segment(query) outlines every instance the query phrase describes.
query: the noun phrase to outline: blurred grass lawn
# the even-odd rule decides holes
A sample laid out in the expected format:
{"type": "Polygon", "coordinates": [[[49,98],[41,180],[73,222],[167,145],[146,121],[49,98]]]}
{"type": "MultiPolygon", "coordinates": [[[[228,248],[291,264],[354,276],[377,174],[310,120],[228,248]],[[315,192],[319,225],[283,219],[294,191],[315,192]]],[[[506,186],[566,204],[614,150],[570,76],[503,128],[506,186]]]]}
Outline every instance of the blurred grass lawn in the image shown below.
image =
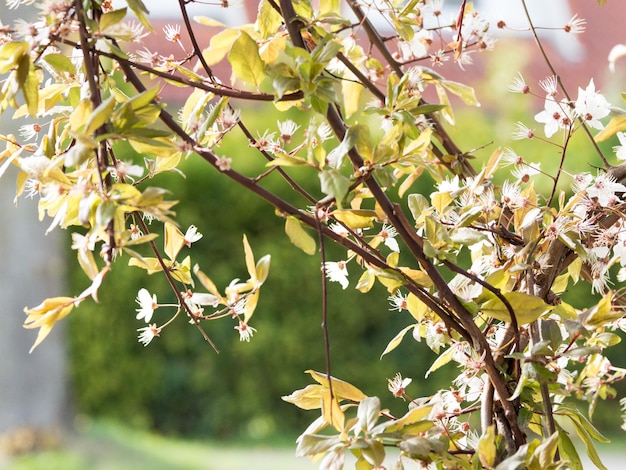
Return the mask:
{"type": "MultiPolygon", "coordinates": [[[[200,441],[178,439],[130,429],[122,425],[98,420],[81,426],[81,430],[65,437],[63,444],[57,450],[37,452],[8,459],[0,454],[0,470],[7,470],[249,470],[312,470],[319,467],[308,459],[295,457],[295,442],[280,441],[263,443],[200,441]]],[[[621,468],[624,458],[624,439],[621,435],[610,444],[598,445],[598,450],[605,467],[610,470],[621,468]]],[[[583,469],[596,468],[585,454],[584,447],[579,443],[577,447],[583,461],[583,469]]],[[[421,468],[418,464],[402,459],[406,469],[411,470],[421,468]]],[[[354,458],[348,457],[345,469],[354,468],[354,458]]],[[[384,463],[389,464],[398,457],[395,453],[384,463]]]]}
{"type": "Polygon", "coordinates": [[[241,470],[253,468],[257,470],[309,470],[318,468],[307,459],[295,457],[295,443],[258,444],[206,442],[168,438],[144,432],[135,431],[120,425],[96,421],[79,431],[65,437],[63,444],[58,450],[33,453],[3,460],[0,456],[0,468],[10,470],[198,470],[241,470]]]}

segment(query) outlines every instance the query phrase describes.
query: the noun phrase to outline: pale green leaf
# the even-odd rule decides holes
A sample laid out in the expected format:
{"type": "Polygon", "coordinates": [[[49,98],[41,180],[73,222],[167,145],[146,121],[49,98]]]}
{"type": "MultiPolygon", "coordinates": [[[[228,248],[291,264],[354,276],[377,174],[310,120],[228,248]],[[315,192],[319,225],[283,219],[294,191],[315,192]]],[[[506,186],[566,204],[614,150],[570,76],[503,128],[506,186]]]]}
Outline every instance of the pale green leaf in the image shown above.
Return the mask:
{"type": "Polygon", "coordinates": [[[255,267],[256,269],[256,278],[259,283],[264,283],[268,276],[270,267],[271,256],[269,254],[260,258],[257,262],[255,267]]]}
{"type": "Polygon", "coordinates": [[[254,86],[258,89],[265,76],[264,69],[264,64],[260,56],[257,43],[245,32],[241,31],[239,36],[233,44],[228,57],[229,62],[231,63],[234,75],[241,80],[254,86]]]}
{"type": "Polygon", "coordinates": [[[368,434],[375,426],[380,414],[381,408],[381,403],[379,397],[367,397],[359,403],[357,414],[358,423],[357,428],[368,434]]]}
{"type": "Polygon", "coordinates": [[[467,104],[473,106],[481,106],[477,99],[473,88],[467,85],[460,83],[452,81],[445,80],[441,82],[441,83],[445,88],[455,95],[459,97],[467,104]]]}
{"type": "Polygon", "coordinates": [[[43,56],[42,59],[54,68],[57,72],[75,74],[76,72],[76,66],[72,63],[70,59],[64,55],[55,53],[51,53],[43,56]]]}
{"type": "Polygon", "coordinates": [[[321,189],[324,194],[334,197],[337,204],[339,205],[347,193],[350,185],[350,180],[346,177],[337,169],[328,169],[318,173],[321,185],[321,189]]]}
{"type": "Polygon", "coordinates": [[[127,8],[121,8],[116,10],[110,11],[103,14],[100,19],[99,26],[101,32],[106,32],[107,29],[116,25],[122,21],[125,17],[127,12],[127,8]]]}
{"type": "Polygon", "coordinates": [[[271,4],[268,0],[261,0],[258,7],[257,18],[255,24],[255,28],[260,34],[263,39],[267,39],[273,37],[277,32],[282,23],[283,20],[281,16],[271,4]]]}
{"type": "Polygon", "coordinates": [[[485,468],[491,468],[495,465],[497,452],[495,425],[491,424],[487,429],[478,442],[477,451],[480,461],[485,468]]]}

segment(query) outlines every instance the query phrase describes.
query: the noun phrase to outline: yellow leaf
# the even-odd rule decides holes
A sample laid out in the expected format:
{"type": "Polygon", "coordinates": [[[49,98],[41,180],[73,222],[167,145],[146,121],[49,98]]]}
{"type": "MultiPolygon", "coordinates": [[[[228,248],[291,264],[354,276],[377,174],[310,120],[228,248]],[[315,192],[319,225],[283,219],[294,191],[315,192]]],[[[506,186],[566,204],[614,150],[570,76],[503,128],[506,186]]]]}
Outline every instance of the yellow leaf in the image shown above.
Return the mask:
{"type": "Polygon", "coordinates": [[[332,213],[333,217],[347,226],[352,229],[367,228],[371,228],[377,217],[375,211],[371,210],[358,209],[354,210],[344,209],[336,210],[332,213]]]}
{"type": "Polygon", "coordinates": [[[285,401],[293,404],[305,410],[318,409],[322,408],[322,394],[327,388],[319,384],[311,384],[303,389],[294,391],[291,395],[280,397],[285,401]]]}
{"type": "Polygon", "coordinates": [[[594,137],[595,142],[601,142],[606,140],[613,136],[619,132],[626,130],[626,116],[617,116],[612,118],[604,130],[594,137]]]}
{"type": "Polygon", "coordinates": [[[251,279],[256,281],[256,268],[253,253],[246,236],[244,233],[243,240],[246,266],[251,279]]]}
{"type": "Polygon", "coordinates": [[[432,364],[426,373],[424,378],[427,378],[433,372],[437,370],[445,365],[450,362],[455,351],[455,348],[448,348],[444,353],[440,354],[437,358],[432,364]]]}
{"type": "Polygon", "coordinates": [[[165,223],[165,233],[164,250],[167,255],[172,261],[175,260],[183,246],[185,245],[185,241],[183,233],[174,225],[170,223],[165,223]]]}
{"type": "Polygon", "coordinates": [[[253,315],[257,305],[260,293],[260,290],[257,289],[250,295],[247,298],[244,309],[244,323],[248,323],[253,315]]]}
{"type": "Polygon", "coordinates": [[[30,329],[35,328],[39,328],[38,336],[30,351],[31,352],[45,339],[52,329],[55,323],[69,314],[74,307],[76,299],[71,297],[56,297],[46,299],[39,305],[31,309],[25,308],[24,311],[28,316],[24,323],[24,327],[30,329]]]}
{"type": "Polygon", "coordinates": [[[205,273],[200,270],[198,265],[195,265],[193,271],[196,276],[200,282],[208,292],[220,299],[223,298],[213,282],[205,273]]]}
{"type": "Polygon", "coordinates": [[[344,109],[347,119],[352,115],[359,110],[360,98],[363,90],[363,86],[358,82],[350,80],[343,80],[342,83],[342,90],[344,109]]]}
{"type": "Polygon", "coordinates": [[[423,302],[412,293],[409,293],[407,297],[407,308],[409,312],[413,317],[416,321],[421,322],[426,316],[429,310],[425,303],[423,302]]]}
{"type": "MultiPolygon", "coordinates": [[[[511,306],[518,324],[521,325],[530,323],[536,320],[543,314],[553,309],[555,307],[545,303],[541,298],[520,292],[508,292],[503,294],[511,306]]],[[[503,302],[498,297],[493,297],[485,302],[480,308],[483,313],[491,317],[507,322],[511,322],[511,316],[509,311],[503,302]]]]}
{"type": "Polygon", "coordinates": [[[339,405],[338,399],[333,386],[332,395],[330,390],[325,390],[322,394],[322,414],[325,421],[333,426],[336,430],[341,431],[344,429],[345,416],[339,405]]]}
{"type": "MultiPolygon", "coordinates": [[[[347,382],[338,379],[331,376],[332,386],[333,392],[336,397],[352,401],[359,402],[367,397],[365,394],[355,387],[347,382]]],[[[329,383],[327,374],[322,373],[311,370],[307,370],[306,372],[312,376],[314,380],[328,388],[329,387],[329,383]]]]}
{"type": "Polygon", "coordinates": [[[385,429],[386,432],[394,432],[399,431],[405,427],[413,424],[417,423],[425,418],[427,418],[432,409],[434,405],[421,405],[423,406],[416,407],[407,412],[404,416],[394,421],[388,426],[385,429]]]}
{"type": "Polygon", "coordinates": [[[381,357],[394,350],[402,341],[406,333],[410,330],[416,327],[416,325],[409,325],[401,330],[389,343],[381,355],[381,357]]]}
{"type": "Polygon", "coordinates": [[[239,31],[235,29],[227,29],[218,33],[211,38],[210,46],[202,52],[204,58],[208,65],[215,65],[223,59],[230,50],[233,44],[239,36],[239,31]]]}
{"type": "Polygon", "coordinates": [[[205,16],[194,16],[193,18],[195,22],[196,22],[205,26],[214,27],[226,27],[226,25],[219,21],[205,16]]]}
{"type": "Polygon", "coordinates": [[[493,468],[495,463],[496,455],[496,444],[495,425],[491,425],[481,437],[479,441],[477,450],[480,461],[485,468],[493,468]]]}
{"type": "Polygon", "coordinates": [[[289,216],[286,218],[285,231],[292,243],[293,244],[307,254],[312,256],[316,251],[316,243],[313,237],[305,231],[300,222],[295,216],[289,216]]]}

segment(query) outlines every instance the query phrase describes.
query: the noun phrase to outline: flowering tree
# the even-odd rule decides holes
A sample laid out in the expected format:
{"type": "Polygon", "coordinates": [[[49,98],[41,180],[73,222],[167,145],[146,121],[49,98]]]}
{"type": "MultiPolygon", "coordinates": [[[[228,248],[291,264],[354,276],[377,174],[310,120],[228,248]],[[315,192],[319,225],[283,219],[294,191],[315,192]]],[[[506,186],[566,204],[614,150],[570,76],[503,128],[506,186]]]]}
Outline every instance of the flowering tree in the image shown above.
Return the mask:
{"type": "MultiPolygon", "coordinates": [[[[309,371],[314,383],[283,398],[303,409],[319,409],[322,413],[298,439],[297,455],[321,457],[321,468],[342,468],[346,451],[356,455],[358,469],[381,468],[388,447],[402,451],[395,468],[402,468],[402,459],[436,463],[437,468],[582,468],[569,433],[575,430],[595,465],[604,469],[593,444],[605,439],[571,399],[588,400],[591,415],[598,400],[616,396],[613,386],[626,372],[610,364],[603,351],[620,341],[614,330],[623,326],[623,295],[609,286],[626,278],[626,226],[622,215],[626,170],[612,161],[626,158],[624,147],[618,145],[613,156],[605,156],[596,143],[615,136],[626,146],[626,119],[589,83],[581,86],[575,100],[562,85],[556,72],[540,83],[544,109],[534,116],[544,132],[519,122],[513,139],[533,139],[539,156],[547,144],[560,149],[560,165],[551,173],[502,144],[483,161],[460,148],[445,129],[455,121],[449,97],[454,94],[471,107],[479,103],[471,86],[448,80],[435,69],[445,62],[456,62],[464,71],[476,53],[493,49],[492,26],[465,0],[448,21],[439,0],[350,0],[259,0],[256,22],[231,28],[205,16],[191,18],[187,10],[194,0],[178,0],[182,23],[155,32],[142,0],[130,0],[114,7],[109,0],[46,0],[38,3],[39,19],[33,23],[18,22],[0,28],[0,111],[27,120],[18,136],[0,136],[6,145],[0,156],[0,176],[12,165],[18,167],[17,196],[39,198],[39,218],[51,217],[50,228],[70,229],[78,261],[91,283],[78,295],[49,298],[26,311],[25,327],[39,329],[34,349],[59,321],[85,300],[107,294],[105,279],[120,262],[166,277],[177,302],[165,306],[145,287],[137,294],[138,341],[149,346],[174,320],[186,319],[216,348],[205,326],[212,320],[232,321],[242,340],[249,342],[256,330],[250,324],[271,265],[269,254],[257,259],[245,234],[243,244],[248,280],[236,279],[221,290],[185,251],[202,236],[195,225],[183,231],[176,224],[173,198],[150,182],[157,174],[177,171],[181,160],[197,157],[225,177],[268,202],[284,220],[286,236],[306,254],[320,257],[326,371],[309,371]],[[405,416],[392,416],[376,398],[331,375],[326,306],[326,281],[367,293],[377,281],[387,288],[392,311],[406,312],[413,322],[397,334],[382,353],[391,353],[407,334],[439,354],[429,373],[452,361],[461,372],[447,389],[425,398],[408,397],[409,379],[397,375],[389,381],[389,391],[409,404],[405,416]],[[571,172],[570,140],[575,133],[586,133],[604,167],[589,173],[571,172]],[[276,128],[250,129],[242,111],[249,103],[298,116],[300,120],[280,119],[276,128]],[[603,298],[577,310],[560,296],[576,283],[586,283],[603,298]],[[220,155],[220,142],[231,132],[245,135],[251,146],[237,155],[220,155]],[[175,56],[139,48],[148,33],[180,46],[175,56]],[[188,95],[179,113],[161,99],[164,87],[183,87],[188,95]],[[268,175],[278,175],[292,190],[290,198],[280,197],[263,184],[268,175]],[[325,246],[330,242],[346,249],[342,260],[327,260],[325,246]],[[244,162],[264,159],[264,171],[247,175],[244,162]],[[202,43],[196,25],[213,27],[209,43],[202,43]],[[540,173],[550,181],[544,194],[533,183],[540,173]]],[[[521,74],[509,86],[510,92],[535,95],[521,74]]],[[[575,15],[561,34],[582,33],[586,22],[575,15]]],[[[544,51],[536,33],[542,19],[528,17],[528,32],[544,51]]],[[[34,2],[7,0],[10,8],[34,2]]],[[[213,8],[230,8],[234,2],[220,1],[213,8]]],[[[613,64],[626,47],[618,46],[612,56],[613,64]]]]}

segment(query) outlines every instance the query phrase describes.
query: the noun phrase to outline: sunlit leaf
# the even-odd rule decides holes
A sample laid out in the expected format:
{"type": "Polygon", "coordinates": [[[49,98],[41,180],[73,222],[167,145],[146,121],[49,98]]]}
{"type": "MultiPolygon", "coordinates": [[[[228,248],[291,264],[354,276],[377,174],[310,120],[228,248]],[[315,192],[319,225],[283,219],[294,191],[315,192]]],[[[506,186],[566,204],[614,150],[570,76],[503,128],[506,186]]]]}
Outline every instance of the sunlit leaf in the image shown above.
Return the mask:
{"type": "Polygon", "coordinates": [[[415,325],[409,325],[401,330],[389,343],[381,355],[381,357],[392,351],[399,346],[407,332],[413,329],[417,326],[415,325]]]}
{"type": "MultiPolygon", "coordinates": [[[[505,298],[509,301],[518,324],[521,325],[530,323],[538,318],[544,313],[553,309],[555,307],[545,303],[541,298],[520,292],[508,292],[503,294],[505,298]]],[[[509,311],[503,302],[499,298],[495,297],[480,305],[480,310],[487,315],[502,321],[511,322],[511,316],[509,311]]]]}
{"type": "Polygon", "coordinates": [[[316,244],[315,240],[302,226],[299,220],[293,216],[287,216],[285,226],[285,231],[292,243],[308,255],[313,255],[316,251],[316,244]]]}
{"type": "MultiPolygon", "coordinates": [[[[338,397],[352,401],[359,402],[367,397],[365,394],[355,387],[347,382],[331,377],[333,393],[338,397]]],[[[328,377],[326,374],[310,370],[304,372],[308,372],[317,382],[329,388],[329,382],[328,377]]]]}
{"type": "Polygon", "coordinates": [[[245,32],[241,31],[239,36],[234,42],[228,55],[228,59],[232,66],[233,72],[236,77],[254,86],[258,89],[265,75],[264,70],[264,63],[260,57],[257,43],[245,32]]]}
{"type": "Polygon", "coordinates": [[[372,210],[356,209],[339,209],[332,212],[333,217],[347,226],[352,229],[372,228],[374,222],[377,218],[376,212],[372,210]]]}

